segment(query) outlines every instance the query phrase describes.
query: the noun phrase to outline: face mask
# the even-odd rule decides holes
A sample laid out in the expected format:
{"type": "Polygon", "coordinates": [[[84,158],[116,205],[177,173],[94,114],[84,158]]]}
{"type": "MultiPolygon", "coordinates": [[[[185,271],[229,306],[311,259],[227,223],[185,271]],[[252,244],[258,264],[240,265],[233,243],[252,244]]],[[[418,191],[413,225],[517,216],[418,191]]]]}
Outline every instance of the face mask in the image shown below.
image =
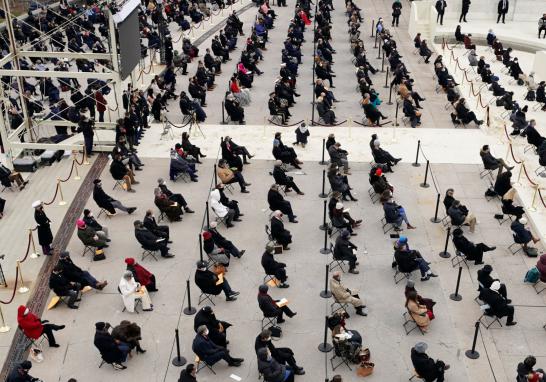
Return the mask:
{"type": "Polygon", "coordinates": [[[208,336],[209,332],[207,329],[203,334],[205,335],[203,336],[208,336]]]}

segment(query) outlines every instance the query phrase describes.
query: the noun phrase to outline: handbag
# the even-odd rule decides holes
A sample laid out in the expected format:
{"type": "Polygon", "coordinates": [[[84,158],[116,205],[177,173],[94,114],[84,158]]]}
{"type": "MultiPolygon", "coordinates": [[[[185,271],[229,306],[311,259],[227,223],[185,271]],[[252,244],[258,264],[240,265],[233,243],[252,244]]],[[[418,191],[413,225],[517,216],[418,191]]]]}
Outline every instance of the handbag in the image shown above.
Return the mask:
{"type": "Polygon", "coordinates": [[[96,249],[93,257],[93,261],[100,261],[106,259],[103,249],[96,249]]]}
{"type": "Polygon", "coordinates": [[[357,369],[357,372],[356,370],[357,375],[361,377],[365,377],[368,376],[372,374],[374,369],[374,363],[370,362],[362,362],[357,369]]]}
{"type": "Polygon", "coordinates": [[[226,269],[224,265],[219,263],[218,263],[214,265],[213,272],[217,275],[226,273],[226,269]]]}
{"type": "Polygon", "coordinates": [[[271,337],[278,338],[280,338],[282,334],[282,328],[278,326],[271,326],[269,329],[271,333],[271,337]]]}

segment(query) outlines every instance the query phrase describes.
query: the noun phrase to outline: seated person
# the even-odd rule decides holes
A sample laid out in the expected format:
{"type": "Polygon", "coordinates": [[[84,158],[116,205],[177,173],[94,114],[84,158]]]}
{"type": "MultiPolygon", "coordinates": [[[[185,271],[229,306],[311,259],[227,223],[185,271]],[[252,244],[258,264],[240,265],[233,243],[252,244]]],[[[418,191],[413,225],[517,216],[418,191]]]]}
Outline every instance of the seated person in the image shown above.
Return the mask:
{"type": "Polygon", "coordinates": [[[358,260],[356,254],[358,247],[349,240],[350,234],[349,230],[343,230],[340,235],[336,239],[335,244],[333,252],[333,258],[337,260],[345,261],[349,261],[349,273],[355,274],[359,274],[359,271],[355,268],[358,264],[358,260]]]}
{"type": "Polygon", "coordinates": [[[392,190],[393,188],[389,183],[382,171],[381,167],[374,167],[374,173],[370,176],[369,181],[374,191],[377,195],[381,195],[385,190],[392,190]]]}
{"type": "Polygon", "coordinates": [[[472,39],[471,41],[472,34],[468,33],[470,34],[465,34],[463,38],[463,42],[466,49],[473,50],[477,49],[475,44],[472,44],[472,39]]]}
{"type": "MultiPolygon", "coordinates": [[[[331,195],[331,197],[328,204],[328,215],[330,219],[332,219],[333,213],[336,207],[337,203],[341,201],[342,199],[342,195],[341,193],[337,191],[333,191],[331,195]]],[[[351,223],[351,227],[354,228],[358,227],[362,222],[362,219],[360,219],[356,220],[352,218],[348,211],[344,209],[343,212],[344,217],[351,223]]]]}
{"type": "Polygon", "coordinates": [[[494,190],[497,195],[501,196],[502,199],[514,199],[516,191],[512,186],[511,179],[512,174],[509,170],[497,175],[497,177],[494,186],[494,190]]]}
{"type": "Polygon", "coordinates": [[[20,190],[24,189],[24,188],[28,181],[24,181],[20,173],[11,170],[0,163],[0,184],[6,187],[11,187],[13,182],[17,183],[20,190]]]}
{"type": "Polygon", "coordinates": [[[153,306],[146,287],[136,282],[131,271],[125,271],[122,278],[121,278],[118,286],[118,290],[121,295],[125,307],[128,312],[133,313],[135,310],[137,299],[141,302],[143,311],[153,311],[153,306]]]}
{"type": "Polygon", "coordinates": [[[281,133],[277,132],[274,139],[273,144],[273,150],[272,152],[275,159],[280,160],[284,163],[288,163],[292,165],[298,169],[302,169],[299,165],[303,163],[297,158],[297,154],[293,148],[284,145],[281,139],[281,133]]]}
{"type": "Polygon", "coordinates": [[[225,159],[231,167],[241,167],[242,170],[242,164],[250,164],[246,159],[252,159],[255,155],[251,155],[246,147],[237,144],[228,136],[226,136],[221,143],[222,155],[222,159],[225,159]],[[240,156],[242,156],[242,162],[240,157],[240,156]]]}
{"type": "Polygon", "coordinates": [[[126,207],[119,201],[114,199],[105,193],[102,187],[102,183],[100,179],[95,179],[94,181],[93,198],[97,205],[101,208],[107,211],[110,215],[116,215],[116,209],[119,209],[131,215],[138,207],[126,207]]]}
{"type": "Polygon", "coordinates": [[[528,126],[525,128],[524,133],[527,137],[527,142],[532,145],[535,146],[535,149],[538,150],[542,144],[546,139],[537,131],[536,126],[536,120],[532,118],[529,122],[528,126]]]}
{"type": "Polygon", "coordinates": [[[118,326],[114,327],[111,334],[115,341],[118,342],[123,343],[128,345],[131,351],[136,348],[136,352],[144,354],[147,350],[142,349],[140,345],[141,335],[141,329],[136,323],[126,320],[122,320],[118,326]]]}
{"type": "Polygon", "coordinates": [[[257,351],[257,364],[259,373],[263,376],[264,382],[275,382],[279,381],[286,382],[294,382],[294,371],[290,367],[285,365],[281,365],[277,360],[273,358],[268,348],[262,348],[257,351]]]}
{"type": "Polygon", "coordinates": [[[135,229],[134,233],[137,240],[142,247],[144,249],[152,251],[160,251],[162,257],[167,258],[171,258],[175,256],[169,253],[169,248],[167,245],[168,241],[164,238],[157,236],[144,227],[143,223],[139,220],[135,220],[133,224],[135,229]]]}
{"type": "Polygon", "coordinates": [[[472,234],[475,230],[475,226],[477,223],[476,217],[473,214],[469,213],[468,209],[457,200],[454,200],[448,210],[447,213],[451,220],[452,225],[456,226],[460,226],[468,224],[470,227],[470,231],[472,234]]]}
{"type": "Polygon", "coordinates": [[[293,213],[292,207],[290,202],[284,199],[284,198],[280,193],[276,184],[273,184],[268,192],[268,197],[267,197],[270,210],[274,212],[278,210],[289,217],[289,222],[293,223],[297,223],[296,217],[293,213]]]}
{"type": "Polygon", "coordinates": [[[514,206],[513,204],[513,200],[511,199],[502,199],[502,207],[501,207],[503,214],[511,215],[516,217],[516,219],[518,219],[522,217],[525,212],[524,208],[521,206],[514,206]]]}
{"type": "Polygon", "coordinates": [[[402,110],[405,116],[409,118],[411,127],[415,128],[421,124],[421,119],[422,113],[418,110],[416,105],[414,105],[414,101],[408,93],[403,101],[403,105],[402,110]]]}
{"type": "Polygon", "coordinates": [[[180,149],[171,149],[170,154],[171,159],[169,173],[171,181],[175,181],[178,174],[183,173],[187,173],[190,177],[191,181],[196,182],[198,181],[198,177],[196,174],[195,163],[189,163],[187,159],[183,155],[183,151],[180,144],[180,149]]]}
{"type": "Polygon", "coordinates": [[[34,314],[24,305],[19,305],[17,312],[17,322],[19,327],[26,337],[32,340],[38,340],[44,333],[47,338],[50,347],[59,347],[53,334],[53,331],[61,330],[65,328],[65,325],[55,325],[46,320],[42,320],[34,314]]]}
{"type": "Polygon", "coordinates": [[[57,265],[61,267],[62,271],[61,273],[68,281],[76,284],[80,284],[82,287],[89,286],[94,289],[101,290],[109,283],[105,280],[100,282],[95,279],[88,271],[84,271],[72,262],[69,252],[64,251],[59,254],[59,260],[57,265]]]}
{"type": "MultiPolygon", "coordinates": [[[[478,290],[480,293],[480,300],[481,298],[481,292],[485,289],[489,289],[494,281],[501,281],[498,279],[494,279],[490,276],[493,270],[492,265],[486,264],[483,268],[477,271],[477,280],[479,284],[478,290]]],[[[506,299],[507,299],[507,303],[511,303],[511,300],[507,298],[507,290],[505,284],[501,282],[498,292],[506,299]]]]}
{"type": "Polygon", "coordinates": [[[345,175],[343,175],[336,164],[331,164],[328,169],[328,178],[332,191],[336,191],[341,192],[344,201],[348,201],[349,199],[352,201],[358,201],[351,193],[351,188],[348,183],[348,177],[345,175]]]}
{"type": "MultiPolygon", "coordinates": [[[[536,365],[536,358],[530,355],[525,358],[524,361],[519,363],[517,367],[517,378],[516,382],[543,382],[546,374],[544,370],[540,368],[534,370],[534,366],[536,365]]],[[[542,17],[546,20],[546,16],[542,17]]]]}
{"type": "Polygon", "coordinates": [[[216,191],[217,189],[220,194],[220,203],[227,207],[227,208],[232,209],[235,213],[233,220],[238,222],[243,220],[239,218],[245,215],[240,212],[238,201],[233,199],[231,200],[226,196],[225,189],[225,185],[222,183],[218,183],[216,186],[216,191]]]}
{"type": "Polygon", "coordinates": [[[455,109],[457,118],[461,120],[463,124],[467,124],[472,121],[479,126],[485,122],[482,120],[478,120],[474,112],[469,110],[465,104],[465,98],[460,98],[455,105],[455,109]]]}
{"type": "Polygon", "coordinates": [[[78,309],[78,306],[74,303],[80,300],[79,296],[81,288],[81,284],[71,281],[66,277],[64,275],[62,266],[56,265],[53,269],[49,279],[49,288],[52,289],[55,294],[60,297],[68,297],[67,306],[72,309],[78,309]]]}
{"type": "Polygon", "coordinates": [[[518,324],[514,320],[514,306],[508,304],[508,300],[499,293],[501,285],[500,281],[495,281],[491,284],[490,288],[486,288],[481,291],[480,297],[489,307],[485,312],[487,314],[496,316],[498,318],[507,317],[506,326],[512,326],[518,324]]]}
{"type": "Polygon", "coordinates": [[[236,99],[232,93],[228,93],[225,98],[224,102],[224,106],[228,115],[232,121],[238,122],[240,125],[244,125],[246,123],[244,119],[245,119],[244,109],[240,102],[236,99]]]}
{"type": "Polygon", "coordinates": [[[205,231],[202,233],[203,241],[203,248],[205,252],[208,256],[210,260],[216,264],[222,264],[224,267],[228,267],[229,265],[231,254],[229,251],[216,245],[213,239],[212,235],[209,231],[205,231]]]}
{"type": "Polygon", "coordinates": [[[226,160],[221,159],[218,163],[217,174],[223,184],[239,183],[241,189],[241,193],[250,193],[245,187],[252,185],[246,182],[241,172],[239,171],[233,171],[229,166],[226,160]]]}
{"type": "MultiPolygon", "coordinates": [[[[333,313],[332,316],[328,317],[328,327],[332,332],[332,336],[334,339],[337,335],[346,333],[350,335],[349,341],[357,345],[362,345],[362,337],[357,330],[351,329],[346,328],[346,319],[350,317],[346,311],[339,310],[333,313]]],[[[344,335],[345,338],[349,337],[344,335]]]]}
{"type": "Polygon", "coordinates": [[[285,314],[290,318],[294,317],[298,313],[292,311],[287,304],[280,306],[277,303],[280,301],[272,299],[268,292],[269,287],[266,285],[259,285],[259,293],[257,298],[260,310],[262,311],[265,317],[277,317],[276,323],[280,324],[286,321],[283,318],[283,314],[285,314]]]}
{"type": "Polygon", "coordinates": [[[207,156],[202,153],[200,148],[194,145],[190,142],[190,138],[188,132],[183,132],[182,135],[182,141],[181,145],[184,152],[190,155],[196,159],[196,163],[202,163],[198,160],[201,158],[205,158],[207,156]]]}
{"type": "Polygon", "coordinates": [[[445,196],[443,202],[446,211],[446,215],[448,215],[448,211],[449,209],[452,205],[455,200],[454,196],[453,198],[454,193],[454,189],[452,188],[450,188],[446,190],[445,196]]]}
{"type": "Polygon", "coordinates": [[[224,275],[220,281],[219,276],[213,272],[207,269],[207,261],[197,261],[197,267],[194,279],[195,283],[203,293],[217,296],[223,291],[226,297],[226,301],[235,301],[240,292],[233,291],[224,275]]]}
{"type": "Polygon", "coordinates": [[[183,213],[182,206],[176,202],[171,200],[163,193],[162,193],[160,188],[154,188],[154,203],[158,208],[161,212],[165,213],[169,221],[181,221],[183,213]]]}
{"type": "Polygon", "coordinates": [[[344,168],[344,175],[351,175],[349,171],[349,163],[347,157],[348,154],[347,151],[340,148],[341,144],[337,142],[332,145],[328,148],[328,153],[330,157],[330,164],[336,164],[339,168],[342,167],[344,168]]]}
{"type": "Polygon", "coordinates": [[[130,170],[142,171],[142,166],[144,166],[140,159],[137,155],[135,151],[132,151],[126,147],[126,135],[119,135],[118,142],[114,148],[112,152],[112,158],[114,158],[116,154],[120,154],[123,165],[128,163],[130,170]]]}
{"type": "Polygon", "coordinates": [[[294,357],[294,352],[290,348],[282,347],[276,347],[271,340],[271,332],[269,329],[265,329],[255,338],[255,350],[257,354],[260,349],[267,348],[271,354],[272,358],[276,360],[279,364],[284,365],[288,364],[293,371],[297,375],[304,375],[305,373],[303,367],[298,366],[296,361],[294,357]]]}
{"type": "Polygon", "coordinates": [[[409,273],[419,268],[421,275],[421,281],[426,281],[430,279],[430,277],[439,277],[432,272],[427,261],[422,256],[418,250],[410,250],[406,236],[401,236],[397,242],[394,255],[396,264],[400,272],[409,273]]]}
{"type": "Polygon", "coordinates": [[[192,350],[198,357],[209,365],[213,365],[222,359],[226,361],[230,367],[234,366],[239,367],[245,359],[232,357],[229,350],[223,347],[216,345],[209,337],[209,331],[205,325],[202,325],[197,328],[197,333],[192,344],[192,350]]]}
{"type": "Polygon", "coordinates": [[[169,227],[166,225],[158,225],[154,216],[153,211],[149,209],[146,212],[143,222],[143,226],[152,233],[157,236],[166,239],[169,244],[173,242],[169,240],[169,227]]]}
{"type": "Polygon", "coordinates": [[[388,151],[384,150],[380,147],[380,141],[377,139],[373,141],[372,155],[375,162],[379,164],[383,164],[387,166],[387,171],[392,172],[392,167],[396,165],[402,158],[394,158],[388,151]]]}
{"type": "Polygon", "coordinates": [[[348,230],[351,236],[355,236],[358,234],[353,231],[353,224],[345,217],[344,213],[345,209],[343,204],[341,202],[337,202],[335,207],[332,211],[330,216],[331,222],[333,227],[340,229],[344,229],[348,230]]]}
{"type": "Polygon", "coordinates": [[[280,210],[275,210],[271,219],[271,235],[274,240],[283,247],[284,250],[289,250],[289,244],[292,243],[292,236],[290,232],[285,228],[282,220],[283,214],[280,210]]]}
{"type": "Polygon", "coordinates": [[[424,62],[428,64],[431,56],[432,56],[432,52],[428,47],[427,43],[425,38],[424,40],[422,40],[420,45],[419,48],[419,55],[424,58],[424,62]]]}
{"type": "Polygon", "coordinates": [[[102,322],[95,323],[96,330],[94,338],[94,345],[99,350],[101,357],[105,362],[110,364],[117,370],[122,370],[127,368],[122,364],[125,362],[130,351],[129,345],[120,341],[116,341],[108,331],[110,324],[102,322]]]}
{"type": "Polygon", "coordinates": [[[442,360],[435,360],[427,355],[426,352],[428,345],[423,342],[418,342],[411,350],[411,360],[416,374],[423,380],[427,382],[432,381],[444,381],[444,372],[450,368],[450,365],[445,364],[442,360]]]}
{"type": "Polygon", "coordinates": [[[156,284],[156,280],[155,275],[150,272],[136,261],[134,258],[125,258],[126,270],[132,272],[134,280],[141,285],[145,287],[148,292],[154,292],[158,291],[156,284]]]}
{"type": "Polygon", "coordinates": [[[411,291],[407,294],[405,306],[414,321],[421,331],[427,332],[429,328],[430,322],[434,317],[434,314],[430,311],[429,311],[425,305],[419,305],[417,298],[417,292],[411,291]]]}
{"type": "Polygon", "coordinates": [[[286,282],[287,278],[286,269],[286,264],[281,262],[277,262],[274,258],[274,246],[268,244],[266,247],[261,259],[261,264],[264,269],[266,275],[270,275],[274,276],[281,283],[277,285],[280,288],[288,288],[289,286],[286,282]]]}
{"type": "Polygon", "coordinates": [[[334,272],[331,280],[330,281],[330,289],[335,298],[339,303],[343,304],[347,303],[353,305],[356,311],[356,315],[367,316],[367,314],[363,310],[366,306],[363,301],[359,296],[359,291],[355,289],[351,289],[347,287],[341,283],[341,272],[337,271],[334,272]]]}
{"type": "Polygon", "coordinates": [[[542,254],[539,259],[536,265],[536,266],[540,273],[540,275],[539,277],[541,281],[546,282],[546,254],[542,254]]]}
{"type": "Polygon", "coordinates": [[[232,221],[240,221],[237,215],[235,210],[223,204],[221,200],[221,195],[220,190],[217,188],[210,192],[209,198],[210,206],[214,212],[219,218],[223,219],[227,228],[233,227],[232,221]],[[238,220],[235,220],[236,215],[238,220]]]}
{"type": "MultiPolygon", "coordinates": [[[[29,374],[29,371],[32,367],[32,361],[26,360],[19,363],[11,370],[7,376],[6,382],[16,382],[39,381],[39,379],[34,377],[29,374]]],[[[5,17],[4,13],[2,17],[5,17]]],[[[4,12],[2,9],[2,13],[4,12]]]]}
{"type": "Polygon", "coordinates": [[[77,227],[77,236],[82,242],[85,246],[94,247],[97,249],[107,248],[108,246],[106,242],[106,237],[105,237],[98,233],[92,228],[86,224],[82,219],[78,219],[76,223],[77,227]]]}
{"type": "Polygon", "coordinates": [[[395,231],[400,231],[402,230],[401,226],[404,221],[409,229],[413,229],[417,228],[410,224],[408,219],[404,208],[396,203],[392,197],[392,193],[389,198],[383,205],[385,216],[386,223],[393,224],[395,231]]]}
{"type": "Polygon", "coordinates": [[[247,250],[240,250],[229,240],[222,235],[217,229],[217,222],[211,221],[208,230],[212,234],[212,238],[215,244],[219,247],[224,249],[224,251],[235,257],[241,258],[247,250]]]}
{"type": "Polygon", "coordinates": [[[194,213],[194,211],[189,208],[187,203],[183,196],[182,195],[178,193],[174,193],[169,190],[164,180],[165,179],[159,178],[158,181],[158,186],[163,194],[167,196],[169,200],[170,200],[177,203],[182,207],[183,207],[185,212],[188,213],[194,213]]]}
{"type": "Polygon", "coordinates": [[[433,312],[433,308],[436,304],[436,303],[433,299],[429,298],[422,297],[416,290],[414,285],[416,285],[414,281],[410,279],[408,279],[406,284],[405,291],[405,296],[407,299],[408,293],[413,292],[417,293],[417,301],[419,305],[423,305],[426,306],[427,310],[433,312]]]}
{"type": "Polygon", "coordinates": [[[227,329],[233,325],[225,321],[218,320],[213,310],[210,306],[205,306],[197,312],[194,318],[194,330],[196,333],[198,328],[203,325],[207,327],[208,331],[208,336],[213,343],[221,347],[226,348],[229,341],[227,341],[227,329]]]}
{"type": "Polygon", "coordinates": [[[104,225],[99,224],[89,209],[84,209],[83,216],[83,220],[87,226],[93,228],[100,237],[104,237],[105,242],[110,242],[111,240],[109,239],[108,232],[108,227],[104,225]]]}
{"type": "Polygon", "coordinates": [[[492,251],[496,249],[496,247],[490,247],[483,243],[474,244],[474,243],[465,238],[462,229],[456,228],[453,232],[453,243],[456,249],[460,252],[465,256],[467,260],[471,260],[475,261],[475,265],[483,264],[483,256],[484,252],[492,251]]]}
{"type": "Polygon", "coordinates": [[[131,184],[139,184],[134,177],[134,173],[123,163],[119,154],[115,154],[112,162],[110,168],[110,172],[115,180],[124,180],[124,188],[129,192],[135,192],[135,190],[131,188],[131,184]]]}
{"type": "Polygon", "coordinates": [[[541,239],[535,237],[530,230],[525,227],[525,224],[527,224],[527,220],[524,216],[520,218],[515,220],[511,224],[511,229],[513,233],[515,242],[522,245],[525,253],[532,252],[536,253],[536,249],[528,246],[531,241],[536,244],[541,239]]]}
{"type": "Polygon", "coordinates": [[[295,183],[292,176],[287,176],[285,172],[282,167],[282,160],[276,160],[274,165],[273,172],[273,176],[275,180],[276,184],[285,186],[285,191],[290,192],[292,188],[296,191],[298,195],[304,195],[295,183]]]}

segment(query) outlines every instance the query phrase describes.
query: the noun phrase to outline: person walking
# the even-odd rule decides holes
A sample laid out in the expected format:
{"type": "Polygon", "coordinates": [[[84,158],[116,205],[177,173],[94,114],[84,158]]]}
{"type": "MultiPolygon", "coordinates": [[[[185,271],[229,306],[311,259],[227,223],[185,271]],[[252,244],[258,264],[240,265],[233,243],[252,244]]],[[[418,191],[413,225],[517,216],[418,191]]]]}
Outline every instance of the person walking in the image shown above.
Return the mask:
{"type": "Polygon", "coordinates": [[[509,0],[500,0],[498,3],[498,10],[497,25],[502,17],[502,23],[505,24],[505,17],[508,12],[509,8],[509,0]]]}
{"type": "Polygon", "coordinates": [[[445,12],[445,10],[447,6],[447,2],[444,0],[437,0],[435,7],[437,11],[437,24],[439,21],[440,25],[443,25],[443,19],[445,12]]]}
{"type": "Polygon", "coordinates": [[[467,22],[466,17],[467,13],[468,13],[471,2],[470,0],[462,0],[462,7],[461,14],[459,19],[459,23],[463,21],[466,22],[467,22]]]}
{"type": "Polygon", "coordinates": [[[394,26],[398,27],[399,25],[399,19],[401,14],[402,6],[400,0],[395,0],[392,5],[392,14],[393,18],[392,23],[393,28],[394,26]]]}
{"type": "Polygon", "coordinates": [[[39,199],[32,204],[32,206],[35,210],[34,217],[37,224],[38,236],[40,246],[41,244],[42,250],[44,255],[50,255],[53,248],[50,246],[53,241],[53,235],[50,226],[51,222],[45,213],[43,208],[43,204],[39,199]]]}

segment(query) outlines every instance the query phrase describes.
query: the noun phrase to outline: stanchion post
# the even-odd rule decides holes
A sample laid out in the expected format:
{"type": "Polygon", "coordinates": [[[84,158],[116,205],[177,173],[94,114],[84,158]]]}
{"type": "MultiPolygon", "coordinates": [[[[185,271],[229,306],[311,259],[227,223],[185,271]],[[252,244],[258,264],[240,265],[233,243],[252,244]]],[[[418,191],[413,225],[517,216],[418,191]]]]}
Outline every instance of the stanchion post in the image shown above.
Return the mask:
{"type": "MultiPolygon", "coordinates": [[[[387,88],[389,87],[388,81],[389,75],[389,66],[387,66],[386,72],[385,85],[382,87],[387,88]]],[[[389,94],[389,103],[390,101],[391,97],[389,94]]],[[[382,71],[383,73],[383,70],[382,71]]],[[[392,105],[392,102],[391,103],[392,105]]]]}
{"type": "Polygon", "coordinates": [[[179,328],[175,329],[175,338],[177,355],[174,359],[173,357],[172,363],[174,366],[179,367],[184,366],[186,363],[186,359],[180,355],[179,333],[178,329],[179,328]]]}
{"type": "Polygon", "coordinates": [[[78,165],[76,161],[76,154],[74,154],[73,157],[73,164],[75,172],[76,175],[75,175],[74,179],[77,180],[81,180],[81,176],[80,178],[78,170],[78,165]]]}
{"type": "Polygon", "coordinates": [[[217,184],[218,186],[217,173],[217,165],[215,164],[213,165],[213,169],[214,183],[215,188],[217,184]]]}
{"type": "Polygon", "coordinates": [[[322,160],[318,163],[321,165],[325,165],[328,163],[325,160],[325,145],[326,139],[323,138],[322,147],[322,160]]]}
{"type": "Polygon", "coordinates": [[[325,180],[326,174],[325,176],[326,171],[327,170],[323,169],[322,176],[322,190],[320,194],[318,196],[321,198],[327,198],[328,196],[329,195],[325,193],[325,180]]]}
{"type": "Polygon", "coordinates": [[[372,32],[370,37],[374,37],[375,24],[375,20],[376,19],[372,20],[372,32]]]}
{"type": "Polygon", "coordinates": [[[387,103],[388,105],[392,105],[393,104],[392,99],[392,93],[393,87],[391,86],[389,90],[389,99],[387,103]]]}
{"type": "Polygon", "coordinates": [[[35,242],[34,241],[33,237],[33,233],[32,229],[29,229],[29,233],[31,242],[32,252],[30,255],[30,258],[35,259],[39,257],[40,255],[36,250],[35,242]]]}
{"type": "Polygon", "coordinates": [[[222,114],[222,122],[221,122],[223,125],[227,123],[225,121],[224,106],[224,101],[222,101],[222,106],[221,110],[222,114]]]}
{"type": "Polygon", "coordinates": [[[462,270],[462,266],[459,266],[459,268],[456,286],[455,293],[451,294],[449,296],[451,300],[456,301],[460,301],[462,300],[462,296],[459,293],[459,289],[461,276],[462,270]]]}
{"type": "Polygon", "coordinates": [[[427,180],[429,169],[429,160],[427,160],[426,164],[425,173],[424,182],[419,185],[423,188],[428,188],[430,186],[427,182],[427,180]]]}
{"type": "Polygon", "coordinates": [[[329,266],[327,263],[325,266],[325,286],[324,290],[320,292],[320,297],[324,298],[328,298],[332,297],[332,295],[331,291],[328,290],[328,280],[329,270],[329,266]]]}
{"type": "Polygon", "coordinates": [[[328,247],[328,229],[325,229],[324,232],[324,244],[323,248],[321,248],[319,252],[326,255],[330,253],[330,251],[328,247]]]}
{"type": "Polygon", "coordinates": [[[448,246],[449,240],[451,233],[451,227],[448,227],[446,231],[446,237],[444,249],[443,251],[439,253],[439,256],[443,258],[448,258],[452,255],[448,252],[448,246]]]}
{"type": "Polygon", "coordinates": [[[324,333],[323,342],[318,345],[318,350],[321,352],[326,353],[330,352],[333,348],[333,346],[327,342],[328,321],[328,316],[325,316],[325,322],[324,333]]]}
{"type": "Polygon", "coordinates": [[[385,56],[384,50],[383,49],[382,58],[381,56],[382,61],[381,66],[381,72],[385,72],[384,68],[385,56]]]}
{"type": "Polygon", "coordinates": [[[59,206],[63,206],[67,204],[67,203],[64,199],[64,197],[62,191],[61,182],[59,178],[57,180],[58,186],[60,197],[59,206]]]}
{"type": "Polygon", "coordinates": [[[480,354],[475,349],[477,340],[477,336],[479,331],[480,322],[476,320],[475,326],[475,330],[474,334],[472,347],[471,349],[466,351],[465,353],[466,357],[470,358],[471,359],[475,359],[479,358],[480,354]]]}
{"type": "Polygon", "coordinates": [[[435,209],[435,213],[433,217],[429,220],[433,223],[437,223],[441,222],[441,219],[438,218],[439,205],[440,201],[440,193],[438,193],[437,196],[436,204],[435,209]]]}
{"type": "Polygon", "coordinates": [[[18,272],[21,285],[19,289],[18,288],[19,293],[23,294],[29,292],[29,288],[24,285],[24,282],[22,274],[21,265],[20,261],[17,261],[16,265],[18,269],[18,272]]]}
{"type": "Polygon", "coordinates": [[[374,48],[377,48],[377,44],[378,34],[376,33],[375,35],[374,48]]]}
{"type": "Polygon", "coordinates": [[[1,307],[0,305],[0,321],[1,319],[0,333],[5,333],[9,331],[10,329],[11,328],[7,325],[6,325],[3,314],[1,307]]]}
{"type": "Polygon", "coordinates": [[[205,210],[206,215],[207,229],[210,228],[210,224],[209,211],[209,204],[207,200],[206,205],[206,212],[205,210]]]}
{"type": "Polygon", "coordinates": [[[187,315],[192,315],[196,313],[196,309],[191,305],[190,283],[190,281],[188,280],[186,280],[186,284],[187,300],[188,303],[187,307],[184,308],[183,313],[187,315]]]}
{"type": "Polygon", "coordinates": [[[395,118],[394,126],[399,126],[398,120],[398,116],[400,104],[400,103],[397,99],[396,103],[395,118]]]}
{"type": "Polygon", "coordinates": [[[420,140],[418,140],[418,142],[416,156],[415,162],[411,165],[415,167],[420,167],[419,159],[420,145],[420,140]]]}
{"type": "Polygon", "coordinates": [[[327,204],[327,200],[324,200],[323,215],[323,224],[319,226],[319,229],[322,230],[326,230],[328,229],[328,225],[326,222],[326,218],[327,204]]]}
{"type": "Polygon", "coordinates": [[[201,261],[203,261],[203,251],[202,236],[200,232],[198,235],[199,244],[200,260],[201,261]]]}

